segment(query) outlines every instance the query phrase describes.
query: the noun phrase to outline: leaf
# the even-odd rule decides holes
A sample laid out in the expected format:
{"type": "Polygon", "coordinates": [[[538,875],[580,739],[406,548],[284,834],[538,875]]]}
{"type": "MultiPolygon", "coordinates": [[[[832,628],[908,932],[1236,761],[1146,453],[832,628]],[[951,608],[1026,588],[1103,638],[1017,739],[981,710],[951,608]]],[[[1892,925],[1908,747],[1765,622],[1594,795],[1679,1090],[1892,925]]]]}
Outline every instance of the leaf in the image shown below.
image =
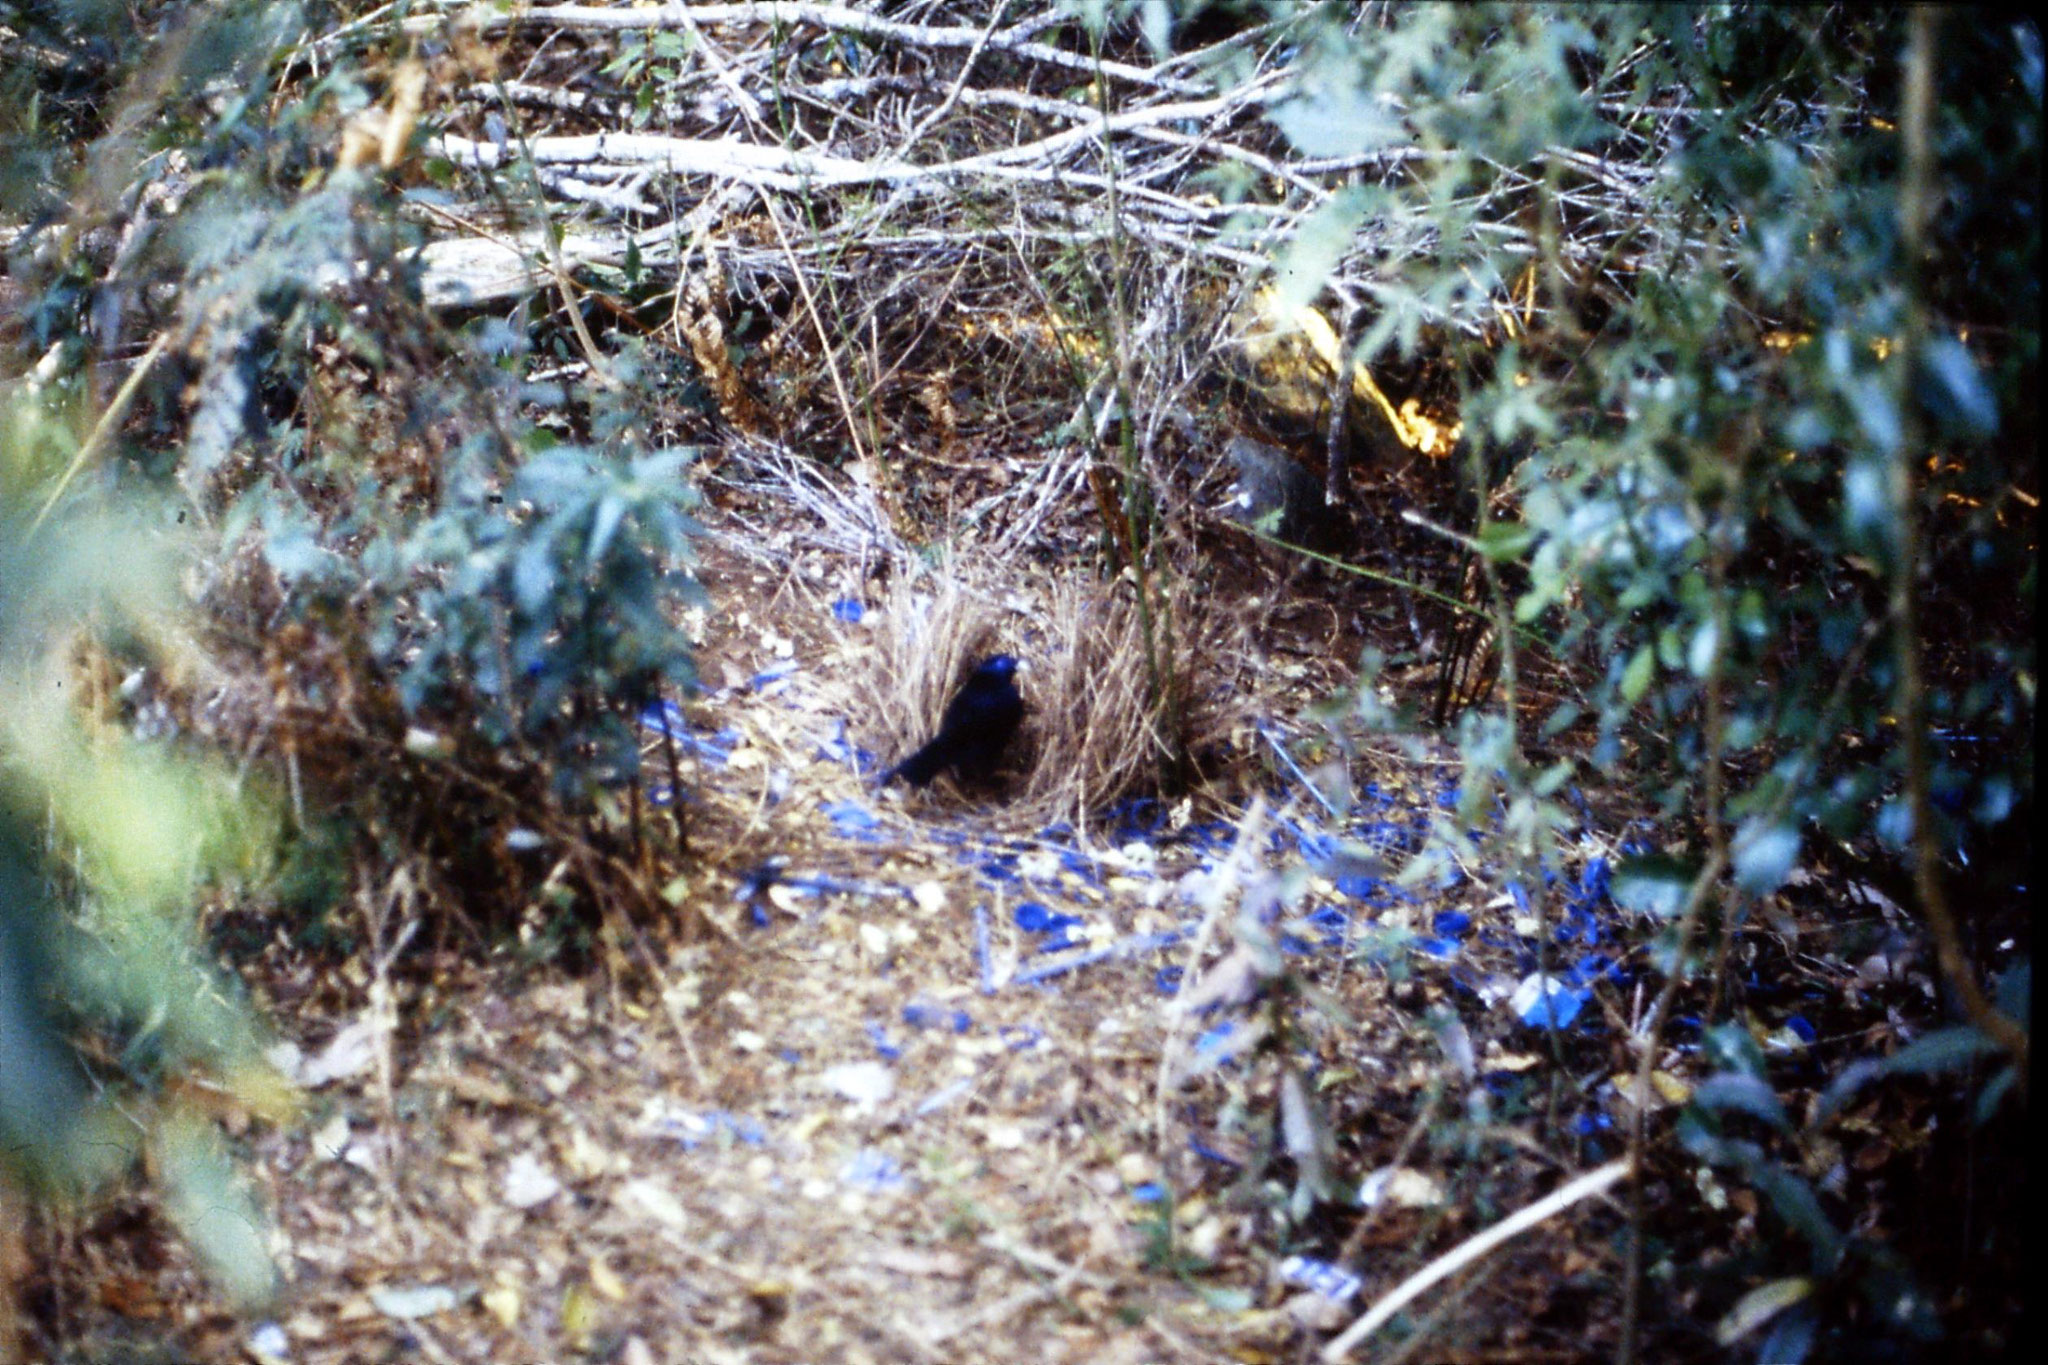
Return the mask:
{"type": "Polygon", "coordinates": [[[1795,826],[1785,822],[1765,823],[1752,819],[1739,827],[1731,846],[1731,860],[1737,884],[1754,895],[1766,895],[1776,891],[1788,879],[1797,863],[1802,841],[1795,826]]]}
{"type": "Polygon", "coordinates": [[[1669,855],[1653,854],[1625,859],[1614,868],[1610,883],[1610,895],[1617,905],[1630,912],[1669,919],[1677,916],[1683,909],[1698,871],[1697,867],[1669,855]]]}
{"type": "Polygon", "coordinates": [[[1623,674],[1620,685],[1621,695],[1628,704],[1633,705],[1640,701],[1655,676],[1657,660],[1653,646],[1646,644],[1639,647],[1631,658],[1623,674]]]}
{"type": "Polygon", "coordinates": [[[1999,423],[1996,403],[1985,384],[1981,370],[1966,348],[1953,337],[1942,336],[1930,340],[1922,354],[1923,376],[1930,391],[1925,397],[1942,428],[1970,440],[1988,440],[1997,433],[1999,423]]]}
{"type": "Polygon", "coordinates": [[[1768,1082],[1756,1076],[1724,1071],[1711,1077],[1695,1088],[1692,1099],[1694,1104],[1710,1110],[1734,1110],[1750,1114],[1781,1131],[1790,1131],[1790,1121],[1781,1101],[1768,1082]]]}
{"type": "Polygon", "coordinates": [[[1298,311],[1306,307],[1323,290],[1335,269],[1351,249],[1363,215],[1363,204],[1355,188],[1338,193],[1303,221],[1285,252],[1275,261],[1276,287],[1271,306],[1274,316],[1290,323],[1298,311]]]}
{"type": "Polygon", "coordinates": [[[594,567],[603,560],[611,542],[626,514],[627,506],[625,499],[614,493],[606,495],[600,500],[595,514],[586,557],[587,566],[594,567]]]}
{"type": "Polygon", "coordinates": [[[1758,1349],[1757,1360],[1760,1365],[1800,1365],[1810,1355],[1818,1330],[1818,1313],[1811,1305],[1803,1304],[1779,1316],[1771,1332],[1758,1349]]]}
{"type": "Polygon", "coordinates": [[[153,1150],[165,1197],[164,1209],[203,1263],[208,1274],[230,1300],[245,1310],[263,1308],[275,1297],[278,1275],[267,1250],[268,1228],[259,1210],[237,1179],[217,1128],[196,1114],[172,1112],[154,1135],[153,1150]]]}
{"type": "Polygon", "coordinates": [[[1340,86],[1322,72],[1312,70],[1306,74],[1300,94],[1273,107],[1268,115],[1303,155],[1337,157],[1364,154],[1403,139],[1406,135],[1400,121],[1373,93],[1349,81],[1340,86]]]}
{"type": "Polygon", "coordinates": [[[1809,1277],[1789,1277],[1768,1282],[1746,1293],[1715,1326],[1715,1337],[1718,1344],[1726,1346],[1754,1331],[1786,1309],[1811,1297],[1815,1284],[1809,1277]]]}
{"type": "Polygon", "coordinates": [[[1903,1048],[1884,1063],[1884,1070],[1890,1074],[1932,1075],[1963,1068],[1979,1058],[2000,1052],[1999,1045],[1975,1027],[1965,1024],[1940,1029],[1924,1034],[1903,1048]]]}

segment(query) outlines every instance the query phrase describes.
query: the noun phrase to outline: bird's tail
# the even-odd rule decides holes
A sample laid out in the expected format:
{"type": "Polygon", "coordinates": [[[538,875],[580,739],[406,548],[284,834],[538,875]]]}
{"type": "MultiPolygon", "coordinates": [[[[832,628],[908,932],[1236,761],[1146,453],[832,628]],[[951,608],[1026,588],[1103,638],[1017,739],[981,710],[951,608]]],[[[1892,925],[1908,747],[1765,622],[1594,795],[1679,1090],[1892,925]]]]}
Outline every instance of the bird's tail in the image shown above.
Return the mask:
{"type": "Polygon", "coordinates": [[[914,786],[921,787],[928,785],[937,775],[942,763],[943,756],[940,743],[936,738],[922,747],[910,756],[887,771],[880,780],[884,786],[900,777],[914,786]]]}

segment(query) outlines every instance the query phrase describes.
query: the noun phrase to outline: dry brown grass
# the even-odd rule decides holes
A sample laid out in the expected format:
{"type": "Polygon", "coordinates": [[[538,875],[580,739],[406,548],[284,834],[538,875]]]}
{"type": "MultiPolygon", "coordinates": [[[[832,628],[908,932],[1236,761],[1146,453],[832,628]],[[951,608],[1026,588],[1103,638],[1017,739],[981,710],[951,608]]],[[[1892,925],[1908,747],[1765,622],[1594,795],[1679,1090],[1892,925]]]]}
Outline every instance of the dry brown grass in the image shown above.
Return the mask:
{"type": "Polygon", "coordinates": [[[885,764],[896,761],[934,734],[948,699],[976,662],[997,652],[1017,655],[1027,715],[1006,767],[1005,810],[1035,823],[1067,818],[1079,826],[1123,797],[1156,790],[1175,742],[1223,733],[1238,722],[1242,624],[1209,608],[1202,595],[1179,583],[1160,593],[1152,624],[1162,664],[1155,687],[1135,586],[1127,580],[1106,583],[1082,572],[1028,574],[964,551],[935,568],[900,576],[881,605],[869,648],[859,651],[850,668],[846,712],[885,764]]]}

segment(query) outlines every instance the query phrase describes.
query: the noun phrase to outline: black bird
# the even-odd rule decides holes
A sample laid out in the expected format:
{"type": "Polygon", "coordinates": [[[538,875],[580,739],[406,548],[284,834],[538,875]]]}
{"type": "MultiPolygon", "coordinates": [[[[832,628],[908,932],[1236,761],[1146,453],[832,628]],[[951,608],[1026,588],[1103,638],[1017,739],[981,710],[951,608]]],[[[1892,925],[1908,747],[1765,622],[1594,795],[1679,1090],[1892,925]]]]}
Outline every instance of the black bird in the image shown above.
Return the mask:
{"type": "Polygon", "coordinates": [[[882,776],[884,785],[900,776],[916,787],[928,785],[940,772],[950,770],[963,781],[984,781],[993,776],[1000,755],[1018,728],[1023,714],[1023,701],[1013,681],[1018,661],[1006,654],[993,656],[978,663],[947,705],[938,735],[882,776]]]}

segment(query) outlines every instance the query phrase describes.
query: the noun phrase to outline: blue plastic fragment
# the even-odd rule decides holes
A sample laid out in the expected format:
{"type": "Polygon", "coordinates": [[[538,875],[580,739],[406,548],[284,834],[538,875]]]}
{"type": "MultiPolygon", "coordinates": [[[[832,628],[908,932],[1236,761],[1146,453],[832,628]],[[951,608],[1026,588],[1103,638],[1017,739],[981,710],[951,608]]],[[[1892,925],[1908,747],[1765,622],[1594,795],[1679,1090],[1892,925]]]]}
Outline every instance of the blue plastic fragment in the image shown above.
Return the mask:
{"type": "Polygon", "coordinates": [[[651,704],[642,710],[638,722],[641,728],[658,735],[665,732],[676,737],[682,736],[689,727],[681,708],[674,700],[664,699],[657,704],[651,704]]]}
{"type": "Polygon", "coordinates": [[[1341,1303],[1353,1297],[1363,1285],[1360,1277],[1338,1265],[1313,1258],[1297,1255],[1285,1259],[1278,1268],[1279,1277],[1286,1282],[1303,1286],[1334,1302],[1341,1303]]]}
{"type": "Polygon", "coordinates": [[[1154,981],[1155,989],[1162,995],[1173,996],[1178,994],[1184,974],[1184,968],[1178,965],[1168,965],[1159,969],[1155,975],[1154,981]]]}
{"type": "Polygon", "coordinates": [[[1569,1026],[1590,998],[1590,990],[1565,986],[1562,981],[1552,978],[1546,987],[1540,986],[1532,993],[1533,998],[1519,1011],[1522,1022],[1531,1026],[1561,1028],[1569,1026]]]}
{"type": "Polygon", "coordinates": [[[1041,903],[1027,901],[1019,904],[1013,912],[1013,921],[1019,928],[1032,933],[1049,933],[1080,927],[1086,922],[1079,917],[1051,911],[1041,903]]]}
{"type": "Polygon", "coordinates": [[[1803,1043],[1810,1044],[1816,1041],[1818,1035],[1814,1025],[1801,1015],[1792,1015],[1786,1019],[1785,1024],[1803,1043]]]}
{"type": "Polygon", "coordinates": [[[1422,937],[1414,941],[1414,946],[1417,951],[1427,956],[1441,960],[1448,960],[1456,957],[1461,946],[1455,939],[1438,936],[1422,937]]]}
{"type": "Polygon", "coordinates": [[[1228,1061],[1235,1053],[1237,1044],[1233,1036],[1236,1032],[1236,1021],[1226,1020],[1205,1031],[1197,1038],[1194,1049],[1196,1057],[1205,1064],[1212,1065],[1228,1061]]]}
{"type": "Polygon", "coordinates": [[[1193,1152],[1204,1159],[1234,1168],[1241,1168],[1242,1162],[1223,1152],[1207,1145],[1191,1133],[1187,1143],[1193,1152]]]}
{"type": "Polygon", "coordinates": [[[678,1141],[687,1151],[723,1133],[750,1146],[763,1146],[768,1138],[759,1121],[722,1110],[714,1110],[701,1114],[674,1114],[665,1116],[651,1125],[654,1135],[678,1141]]]}
{"type": "Polygon", "coordinates": [[[839,1177],[842,1183],[857,1191],[874,1194],[891,1193],[904,1188],[908,1179],[896,1157],[870,1147],[861,1149],[840,1168],[839,1177]]]}
{"type": "Polygon", "coordinates": [[[866,1032],[879,1054],[884,1058],[891,1061],[900,1060],[903,1054],[901,1047],[891,1042],[882,1026],[877,1021],[869,1020],[864,1026],[866,1032]]]}
{"type": "Polygon", "coordinates": [[[794,659],[780,661],[757,673],[750,679],[749,686],[755,691],[765,691],[774,684],[782,682],[799,670],[800,666],[794,659]]]}
{"type": "Polygon", "coordinates": [[[902,1016],[905,1023],[916,1028],[943,1028],[957,1034],[964,1034],[971,1026],[971,1019],[964,1010],[949,1009],[922,1001],[914,1001],[903,1006],[902,1016]]]}
{"type": "Polygon", "coordinates": [[[848,624],[857,624],[864,618],[864,609],[862,602],[855,598],[847,597],[835,600],[831,607],[833,616],[840,622],[848,624]]]}
{"type": "Polygon", "coordinates": [[[1432,929],[1436,934],[1455,938],[1464,935],[1471,926],[1471,916],[1463,911],[1448,910],[1437,913],[1432,920],[1432,929]]]}
{"type": "Polygon", "coordinates": [[[1109,959],[1133,956],[1171,945],[1184,937],[1185,931],[1177,929],[1127,937],[1112,944],[1059,961],[1040,965],[1019,973],[1015,979],[1017,984],[1032,984],[1109,959]]]}
{"type": "Polygon", "coordinates": [[[1131,1193],[1132,1198],[1140,1202],[1155,1203],[1164,1201],[1167,1197],[1164,1187],[1157,1182],[1146,1182],[1132,1188],[1131,1193]]]}
{"type": "Polygon", "coordinates": [[[972,1077],[963,1077],[952,1082],[929,1095],[916,1106],[915,1115],[920,1117],[928,1115],[946,1106],[971,1091],[975,1082],[972,1077]]]}
{"type": "Polygon", "coordinates": [[[843,801],[825,805],[821,810],[832,822],[840,834],[857,837],[869,836],[879,823],[878,817],[871,811],[854,801],[843,801]]]}

